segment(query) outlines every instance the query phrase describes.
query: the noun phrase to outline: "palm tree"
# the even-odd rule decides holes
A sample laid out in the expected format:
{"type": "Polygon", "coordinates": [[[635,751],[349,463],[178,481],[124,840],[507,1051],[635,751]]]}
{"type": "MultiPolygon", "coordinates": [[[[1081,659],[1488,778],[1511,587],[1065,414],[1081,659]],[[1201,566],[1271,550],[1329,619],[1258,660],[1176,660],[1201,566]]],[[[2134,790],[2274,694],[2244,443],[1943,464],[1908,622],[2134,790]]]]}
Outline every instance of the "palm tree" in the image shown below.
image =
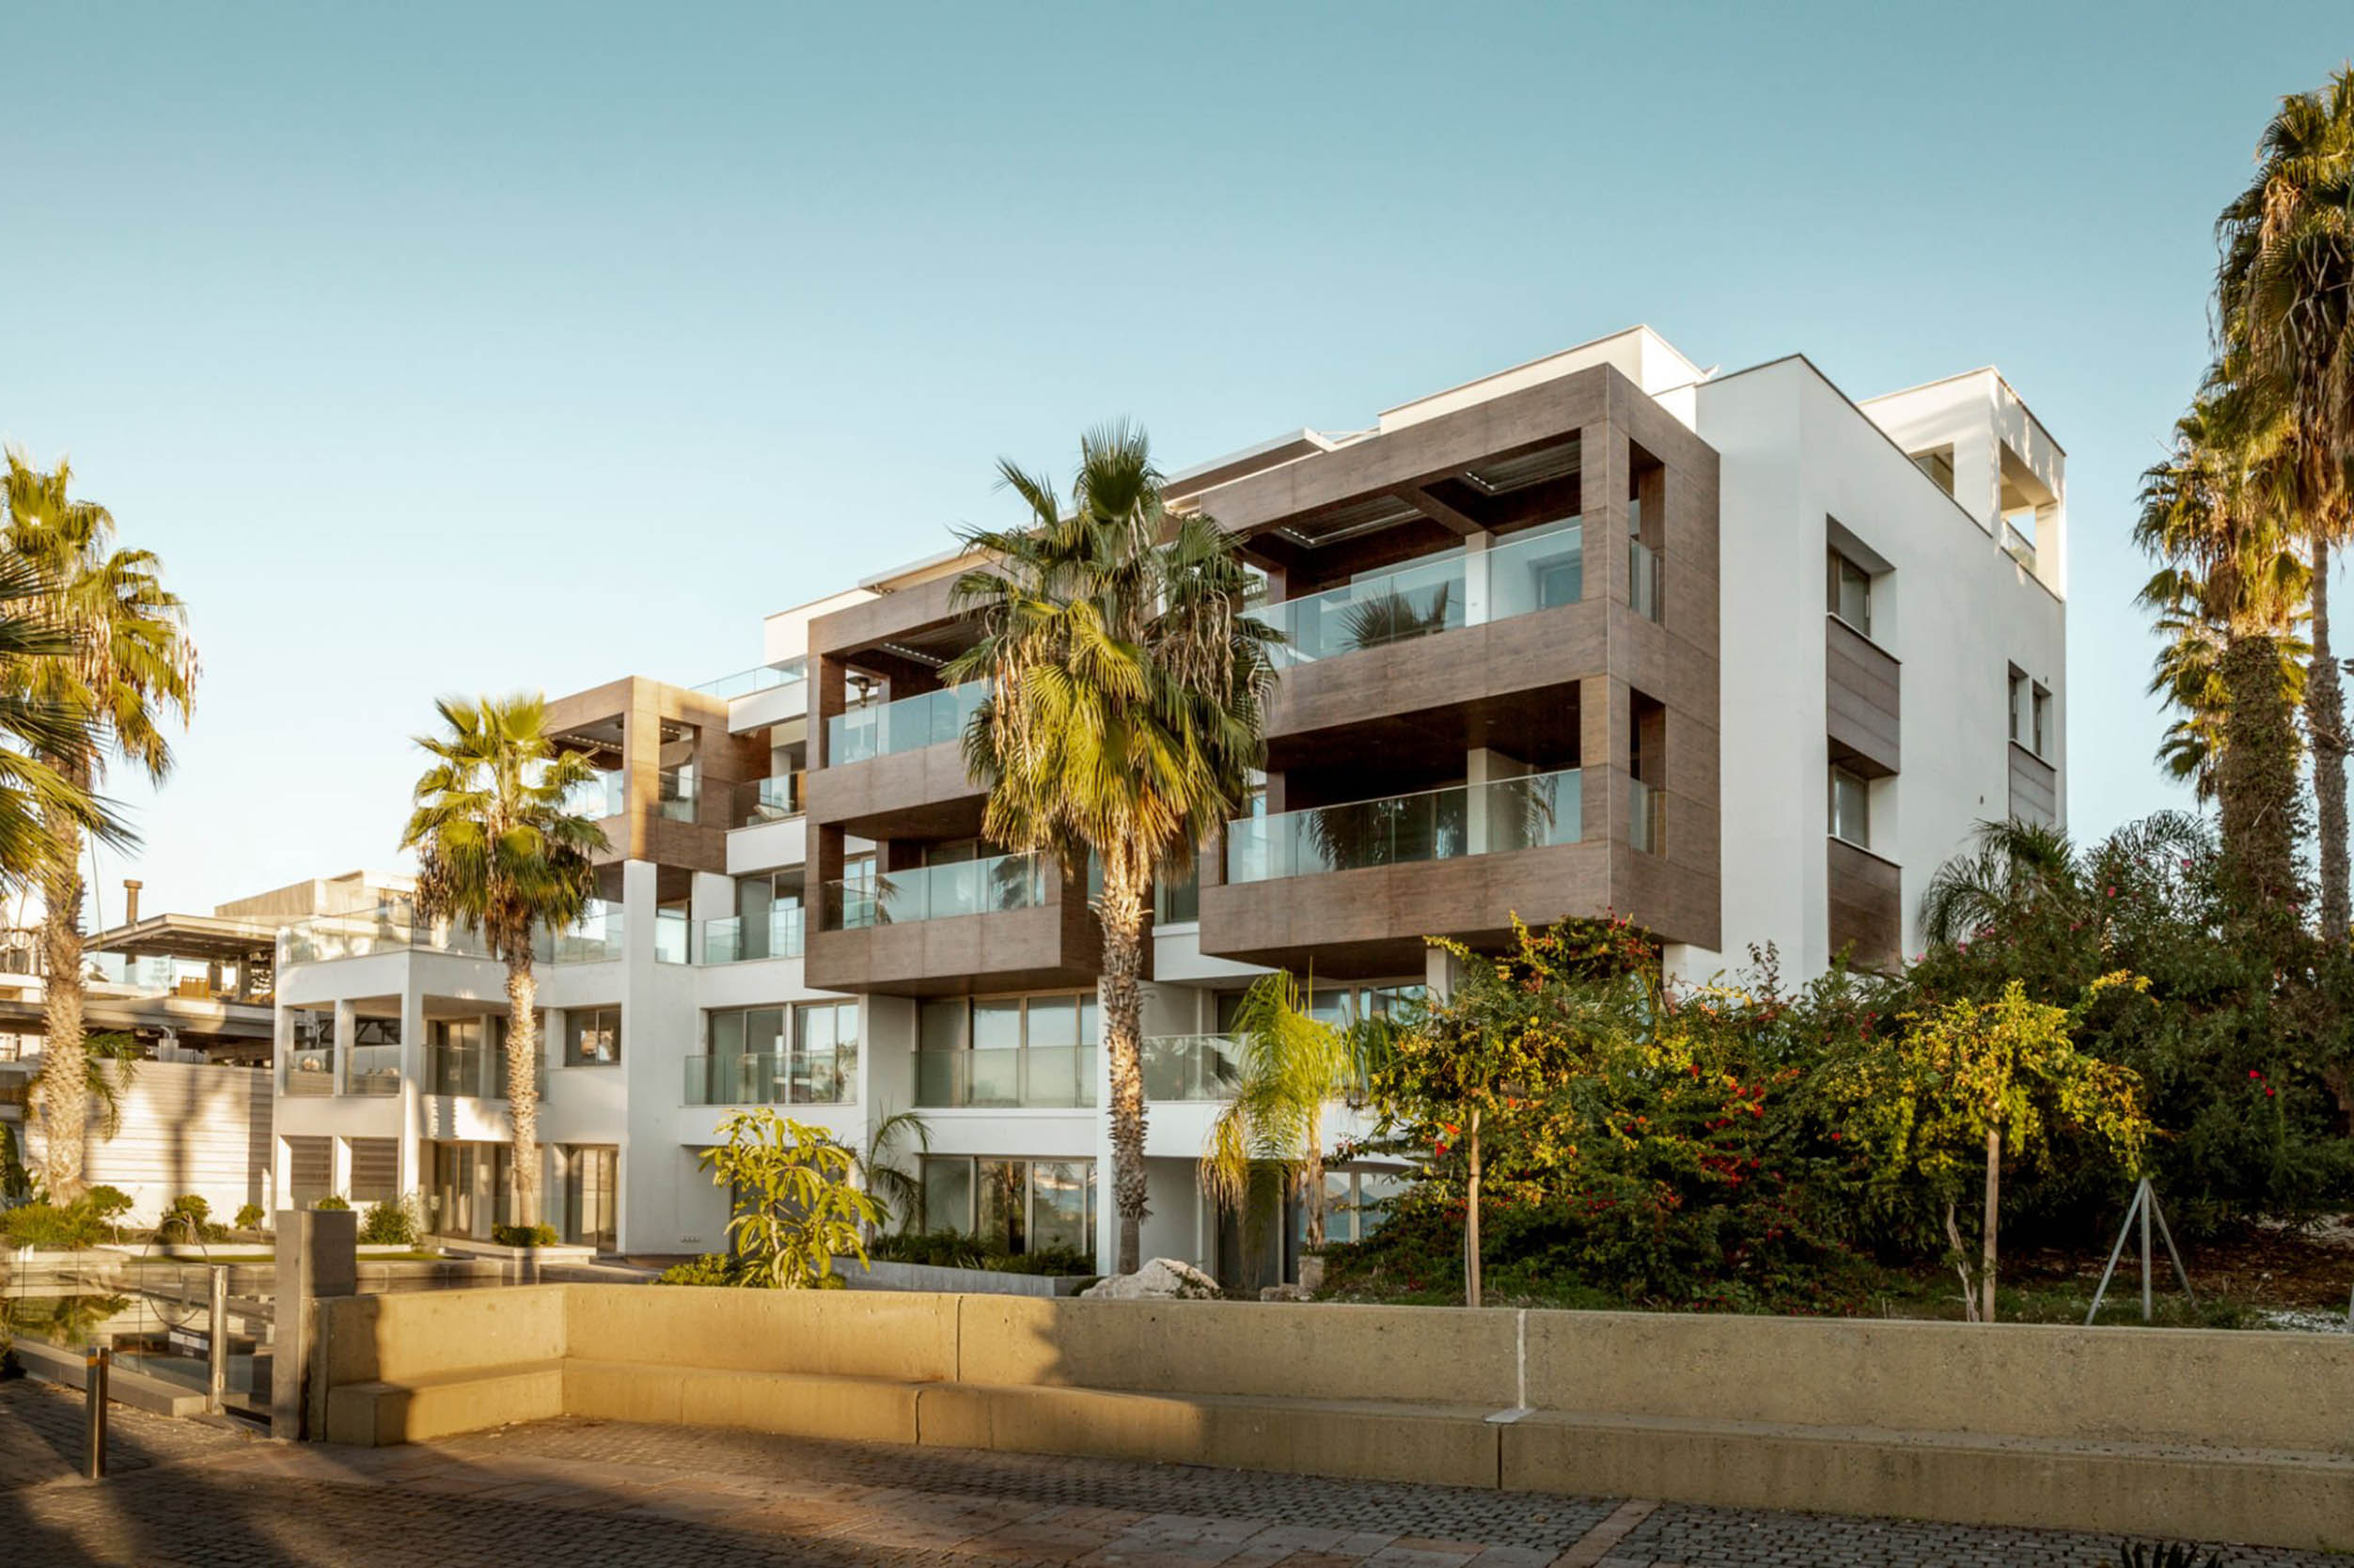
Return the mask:
{"type": "Polygon", "coordinates": [[[2076,876],[2075,847],[2064,830],[2038,823],[2011,820],[1980,823],[1975,847],[1944,862],[1933,875],[1922,897],[1919,925],[1924,941],[1941,947],[1970,941],[1980,931],[2002,929],[2025,915],[2082,901],[2082,890],[2076,876]]]}
{"type": "MultiPolygon", "coordinates": [[[[13,450],[7,455],[5,547],[29,563],[47,584],[40,611],[71,643],[71,657],[39,661],[28,667],[27,694],[86,717],[89,729],[78,740],[40,757],[72,791],[86,796],[103,777],[109,756],[118,756],[160,784],[173,762],[165,723],[175,717],[184,725],[192,706],[198,664],[181,601],[163,586],[158,559],[149,551],[116,548],[114,522],[104,507],[72,498],[71,468],[64,462],[42,473],[13,450]]],[[[53,1201],[68,1201],[80,1191],[87,1092],[85,1068],[81,863],[88,816],[72,807],[44,814],[52,849],[43,871],[44,1058],[39,1087],[45,1134],[44,1167],[53,1201]]]]}
{"type": "Polygon", "coordinates": [[[2293,634],[2307,585],[2307,570],[2295,552],[2292,523],[2275,482],[2285,450],[2282,422],[2251,389],[2230,383],[2220,370],[2189,412],[2177,422],[2173,451],[2144,473],[2135,542],[2162,563],[2140,599],[2177,623],[2192,621],[2214,641],[2214,682],[2223,698],[2220,750],[2214,759],[2214,780],[2225,843],[2244,906],[2281,915],[2296,902],[2297,759],[2295,734],[2281,676],[2282,642],[2293,634]]]}
{"type": "Polygon", "coordinates": [[[1050,482],[1001,462],[1001,478],[1029,508],[1027,527],[965,535],[965,545],[990,560],[959,578],[953,600],[976,620],[979,640],[943,672],[953,682],[987,677],[993,686],[963,737],[967,771],[989,790],[982,832],[1011,851],[1052,853],[1069,875],[1093,854],[1103,870],[1096,907],[1105,949],[1099,990],[1107,1068],[1121,1274],[1136,1271],[1146,1197],[1140,1043],[1140,970],[1154,877],[1183,878],[1202,842],[1245,808],[1263,752],[1263,710],[1275,678],[1268,651],[1278,635],[1244,612],[1250,583],[1232,539],[1203,514],[1169,515],[1143,432],[1119,424],[1086,434],[1067,508],[1050,482]]]}
{"type": "Polygon", "coordinates": [[[1306,1247],[1311,1251],[1324,1246],[1326,1234],[1323,1115],[1326,1104],[1348,1093],[1358,1082],[1357,1058],[1348,1033],[1308,1013],[1297,983],[1281,971],[1262,977],[1245,995],[1232,1024],[1242,1060],[1233,1092],[1214,1121],[1199,1168],[1202,1190],[1224,1210],[1238,1210],[1248,1201],[1253,1173],[1269,1168],[1280,1173],[1287,1188],[1300,1194],[1306,1210],[1306,1247]]]}
{"type": "Polygon", "coordinates": [[[57,682],[38,666],[72,659],[75,642],[48,614],[51,587],[32,562],[0,545],[0,894],[17,894],[39,880],[56,851],[49,823],[78,818],[85,833],[116,848],[136,840],[86,789],[75,787],[43,758],[85,752],[96,743],[98,728],[86,713],[51,695],[57,682]]]}
{"type": "Polygon", "coordinates": [[[914,1142],[919,1157],[931,1149],[929,1121],[917,1110],[901,1110],[885,1115],[872,1128],[863,1148],[854,1150],[852,1172],[857,1184],[872,1200],[879,1213],[863,1226],[870,1244],[882,1225],[891,1225],[902,1231],[923,1228],[924,1190],[919,1173],[911,1173],[897,1161],[902,1139],[914,1142]]]}
{"type": "Polygon", "coordinates": [[[2220,217],[2219,308],[2227,351],[2288,423],[2295,454],[2288,467],[2299,528],[2311,551],[2313,651],[2305,701],[2307,725],[2314,750],[2319,845],[2321,930],[2332,945],[2346,943],[2350,920],[2345,760],[2347,749],[2339,668],[2332,654],[2328,597],[2331,553],[2354,526],[2354,68],[2341,67],[2319,91],[2288,96],[2260,139],[2256,176],[2220,217]]]}
{"type": "Polygon", "coordinates": [[[479,933],[493,956],[505,964],[510,1009],[506,1060],[512,1147],[512,1224],[530,1228],[540,1222],[539,1152],[536,1134],[538,1037],[533,943],[539,931],[559,931],[579,922],[595,889],[592,855],[607,846],[596,822],[567,810],[567,796],[595,776],[591,765],[577,752],[558,752],[545,730],[543,696],[519,695],[502,698],[443,698],[436,703],[446,732],[416,739],[433,761],[414,786],[414,808],[400,846],[419,851],[418,918],[463,920],[479,933]]]}
{"type": "MultiPolygon", "coordinates": [[[[2168,567],[2153,577],[2142,592],[2142,604],[2156,610],[2155,628],[2162,638],[2147,690],[2183,715],[2171,722],[2158,747],[2158,759],[2170,778],[2191,785],[2202,804],[2215,801],[2216,775],[2229,714],[2229,695],[2223,684],[2221,661],[2226,641],[2225,629],[2210,618],[2206,607],[2213,596],[2210,587],[2186,567],[2168,567]]],[[[2310,645],[2302,634],[2307,612],[2300,597],[2277,640],[2283,704],[2293,711],[2302,703],[2310,645]]]]}

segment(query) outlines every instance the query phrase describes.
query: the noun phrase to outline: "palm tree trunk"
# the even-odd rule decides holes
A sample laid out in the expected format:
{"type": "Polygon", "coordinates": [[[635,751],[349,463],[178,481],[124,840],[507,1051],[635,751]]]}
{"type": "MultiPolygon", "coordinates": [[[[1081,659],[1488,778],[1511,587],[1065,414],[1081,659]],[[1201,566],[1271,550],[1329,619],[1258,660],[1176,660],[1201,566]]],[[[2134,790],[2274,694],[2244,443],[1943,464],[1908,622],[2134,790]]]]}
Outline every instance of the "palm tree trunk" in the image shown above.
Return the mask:
{"type": "Polygon", "coordinates": [[[2228,698],[2223,748],[2216,777],[2228,889],[2242,915],[2268,921],[2283,918],[2295,897],[2295,848],[2297,777],[2292,718],[2281,688],[2279,649],[2271,637],[2258,635],[2232,636],[2218,663],[2228,698]]]}
{"type": "MultiPolygon", "coordinates": [[[[89,1092],[84,1020],[86,1000],[80,920],[85,890],[79,868],[83,836],[78,825],[68,822],[50,824],[54,857],[43,877],[44,1035],[43,1063],[36,1087],[44,1137],[42,1168],[48,1201],[60,1205],[83,1193],[89,1092]]],[[[60,765],[71,780],[83,784],[82,769],[60,765]]]]}
{"type": "Polygon", "coordinates": [[[2306,720],[2313,750],[2318,849],[2320,934],[2332,951],[2346,946],[2354,914],[2349,908],[2348,829],[2345,763],[2346,752],[2340,672],[2330,646],[2329,600],[2330,547],[2327,538],[2316,538],[2312,544],[2311,613],[2311,657],[2305,690],[2306,720]]]}
{"type": "Polygon", "coordinates": [[[539,1055],[536,1011],[536,980],[528,953],[509,960],[507,987],[510,1007],[506,1066],[512,1145],[511,1202],[513,1211],[509,1223],[528,1227],[540,1224],[539,1143],[537,1137],[538,1087],[536,1071],[539,1055]]]}
{"type": "Polygon", "coordinates": [[[1105,875],[1097,908],[1103,934],[1103,965],[1099,984],[1099,1005],[1109,1081],[1113,1191],[1120,1221],[1116,1274],[1134,1274],[1140,1266],[1140,1227],[1148,1212],[1144,1152],[1146,1115],[1140,1067],[1141,1016],[1140,964],[1146,932],[1145,880],[1122,846],[1104,855],[1105,875]]]}
{"type": "Polygon", "coordinates": [[[1986,1165],[1985,1184],[1980,1285],[1983,1300],[1980,1321],[1988,1325],[1996,1321],[1997,1247],[2001,1148],[2001,1142],[1999,1127],[1989,1126],[1986,1137],[1986,1165]]]}

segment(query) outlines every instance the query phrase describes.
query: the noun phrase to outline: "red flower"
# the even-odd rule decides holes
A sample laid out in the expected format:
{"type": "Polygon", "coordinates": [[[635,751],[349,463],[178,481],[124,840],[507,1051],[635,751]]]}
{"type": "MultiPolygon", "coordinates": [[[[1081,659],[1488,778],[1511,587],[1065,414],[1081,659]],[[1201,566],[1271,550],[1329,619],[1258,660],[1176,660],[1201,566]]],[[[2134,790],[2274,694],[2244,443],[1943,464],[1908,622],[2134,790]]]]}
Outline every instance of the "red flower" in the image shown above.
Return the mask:
{"type": "Polygon", "coordinates": [[[2275,1090],[2271,1087],[2268,1086],[2265,1090],[2268,1097],[2274,1097],[2276,1093],[2275,1090]]]}
{"type": "Polygon", "coordinates": [[[2249,1073],[2249,1076],[2251,1080],[2259,1080],[2263,1077],[2259,1070],[2251,1069],[2249,1073]]]}

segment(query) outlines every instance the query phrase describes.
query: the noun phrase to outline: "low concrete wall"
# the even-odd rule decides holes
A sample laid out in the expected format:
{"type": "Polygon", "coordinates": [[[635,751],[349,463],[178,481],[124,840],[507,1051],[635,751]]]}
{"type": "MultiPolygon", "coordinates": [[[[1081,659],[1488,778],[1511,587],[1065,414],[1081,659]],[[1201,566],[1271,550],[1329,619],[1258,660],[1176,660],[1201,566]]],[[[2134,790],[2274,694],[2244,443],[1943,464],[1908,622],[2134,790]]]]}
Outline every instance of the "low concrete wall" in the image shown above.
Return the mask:
{"type": "Polygon", "coordinates": [[[564,1284],[325,1302],[331,1438],[381,1444],[554,1414],[747,1427],[816,1435],[1444,1482],[1452,1484],[2195,1536],[2298,1546],[2354,1547],[2354,1336],[1204,1302],[1124,1302],[999,1296],[564,1284]]]}

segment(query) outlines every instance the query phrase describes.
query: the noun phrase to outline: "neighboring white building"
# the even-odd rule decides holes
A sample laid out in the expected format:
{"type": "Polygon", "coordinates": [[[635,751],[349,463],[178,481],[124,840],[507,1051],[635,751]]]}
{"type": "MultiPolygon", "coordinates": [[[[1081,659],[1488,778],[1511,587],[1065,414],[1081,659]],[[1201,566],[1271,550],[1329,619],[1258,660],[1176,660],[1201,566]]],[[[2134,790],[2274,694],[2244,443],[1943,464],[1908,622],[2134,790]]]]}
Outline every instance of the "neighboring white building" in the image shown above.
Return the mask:
{"type": "MultiPolygon", "coordinates": [[[[1670,974],[1701,980],[1771,943],[1796,979],[1848,957],[1882,967],[1919,947],[1914,914],[1927,878],[1990,817],[2064,820],[2064,455],[1991,369],[1856,404],[1801,357],[1710,374],[1640,328],[1388,411],[1372,429],[1336,437],[1304,430],[1174,477],[1170,493],[1242,537],[1293,647],[1270,721],[1265,799],[1205,855],[1199,885],[1161,889],[1146,1016],[1152,1207],[1145,1249],[1251,1278],[1283,1266],[1257,1231],[1210,1211],[1194,1184],[1234,997],[1269,964],[1315,974],[1318,1010],[1346,1019],[1444,981],[1424,935],[1496,943],[1512,922],[1617,911],[1657,933],[1670,974]]],[[[934,672],[971,637],[950,604],[951,554],[769,619],[762,666],[693,691],[636,679],[551,703],[551,725],[608,774],[597,808],[612,842],[589,928],[551,942],[540,977],[549,1043],[543,1118],[551,1217],[572,1238],[644,1255],[718,1247],[726,1202],[696,1163],[734,1105],[771,1104],[855,1143],[896,1109],[924,1113],[931,1215],[1019,1247],[1111,1246],[1104,1067],[1094,1044],[1095,936],[1082,878],[993,853],[953,739],[976,692],[943,690],[934,672]]],[[[486,1233],[502,1187],[506,1113],[495,1088],[504,973],[410,922],[400,888],[368,907],[290,931],[279,953],[276,1188],[293,1197],[423,1195],[438,1230],[486,1233]]],[[[1391,1177],[1374,1167],[1334,1171],[1338,1239],[1373,1221],[1391,1177]]],[[[1336,1105],[1332,1137],[1361,1129],[1336,1105]]]]}

